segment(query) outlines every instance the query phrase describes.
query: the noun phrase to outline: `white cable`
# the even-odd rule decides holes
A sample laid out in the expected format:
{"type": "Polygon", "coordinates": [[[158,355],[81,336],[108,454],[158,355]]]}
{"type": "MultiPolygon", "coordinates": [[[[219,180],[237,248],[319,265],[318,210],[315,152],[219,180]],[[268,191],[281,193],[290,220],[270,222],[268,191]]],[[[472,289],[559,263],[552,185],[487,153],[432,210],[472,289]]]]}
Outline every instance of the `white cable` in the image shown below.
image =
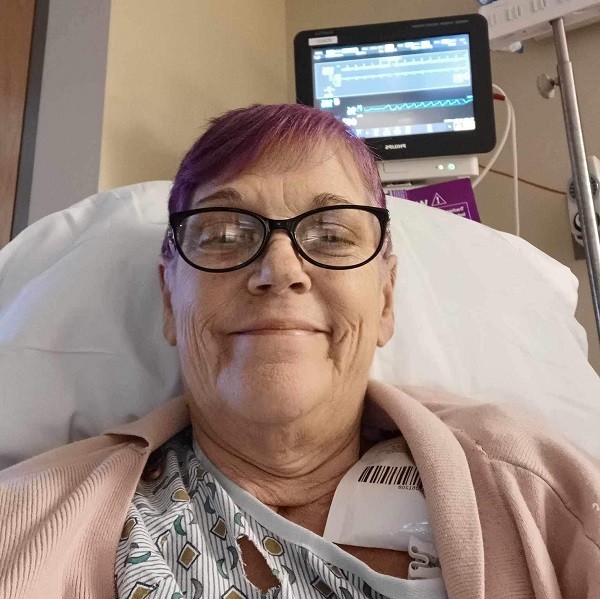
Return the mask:
{"type": "Polygon", "coordinates": [[[514,108],[506,93],[497,85],[493,83],[493,89],[504,96],[507,108],[507,117],[504,131],[500,141],[495,151],[486,166],[478,176],[472,183],[472,187],[475,188],[487,174],[495,162],[504,147],[510,131],[512,134],[511,144],[513,163],[513,195],[515,222],[515,234],[520,237],[520,216],[519,201],[518,178],[518,162],[516,136],[516,118],[514,108]]]}
{"type": "Polygon", "coordinates": [[[518,164],[517,151],[516,128],[516,118],[513,105],[510,103],[511,112],[512,114],[511,127],[512,147],[513,169],[513,193],[515,217],[515,235],[520,237],[520,215],[518,179],[518,164]]]}
{"type": "Polygon", "coordinates": [[[507,109],[506,125],[502,137],[488,163],[484,169],[472,183],[472,187],[476,188],[477,186],[485,176],[493,165],[504,146],[508,137],[510,130],[512,118],[512,106],[505,93],[499,86],[493,84],[493,87],[497,92],[502,94],[505,98],[507,109]]]}

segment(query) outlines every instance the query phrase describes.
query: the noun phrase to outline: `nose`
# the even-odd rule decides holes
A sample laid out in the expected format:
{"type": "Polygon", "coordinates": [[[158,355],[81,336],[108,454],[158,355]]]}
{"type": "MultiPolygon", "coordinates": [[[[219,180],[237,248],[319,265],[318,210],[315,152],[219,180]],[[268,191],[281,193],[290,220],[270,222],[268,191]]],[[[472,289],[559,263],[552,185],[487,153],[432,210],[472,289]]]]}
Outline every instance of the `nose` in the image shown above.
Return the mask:
{"type": "Polygon", "coordinates": [[[289,291],[297,293],[304,293],[310,290],[312,281],[304,269],[304,260],[296,253],[289,235],[284,231],[273,231],[267,246],[260,257],[256,261],[256,265],[248,281],[248,288],[251,294],[257,295],[269,292],[279,294],[289,291]]]}

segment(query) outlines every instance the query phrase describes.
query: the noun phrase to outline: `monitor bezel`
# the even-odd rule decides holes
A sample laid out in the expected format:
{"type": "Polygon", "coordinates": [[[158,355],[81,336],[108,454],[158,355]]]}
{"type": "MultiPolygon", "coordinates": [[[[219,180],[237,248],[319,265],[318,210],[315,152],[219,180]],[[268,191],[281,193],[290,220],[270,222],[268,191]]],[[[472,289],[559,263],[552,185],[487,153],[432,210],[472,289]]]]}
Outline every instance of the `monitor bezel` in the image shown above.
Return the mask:
{"type": "Polygon", "coordinates": [[[362,138],[380,160],[385,160],[484,153],[493,149],[496,144],[489,42],[487,20],[478,13],[446,17],[311,30],[299,32],[294,39],[295,74],[296,82],[296,99],[298,103],[313,106],[313,72],[311,50],[364,44],[379,43],[461,34],[469,34],[473,97],[473,107],[476,126],[475,130],[396,136],[381,138],[362,138]],[[337,36],[337,43],[309,45],[309,39],[337,36]],[[386,145],[406,144],[402,149],[386,149],[386,145]]]}

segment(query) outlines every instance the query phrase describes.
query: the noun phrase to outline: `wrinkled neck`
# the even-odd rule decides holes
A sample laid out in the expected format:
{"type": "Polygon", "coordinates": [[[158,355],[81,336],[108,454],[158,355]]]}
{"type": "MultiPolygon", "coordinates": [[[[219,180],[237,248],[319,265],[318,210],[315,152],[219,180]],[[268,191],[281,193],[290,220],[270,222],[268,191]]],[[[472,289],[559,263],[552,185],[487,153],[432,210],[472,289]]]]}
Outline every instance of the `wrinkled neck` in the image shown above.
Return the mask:
{"type": "Polygon", "coordinates": [[[286,427],[237,425],[221,428],[203,418],[195,418],[192,413],[192,421],[194,438],[209,460],[228,478],[279,514],[321,534],[333,496],[340,480],[372,443],[360,437],[360,413],[336,426],[333,422],[320,422],[320,426],[311,426],[310,422],[296,422],[286,427]]]}

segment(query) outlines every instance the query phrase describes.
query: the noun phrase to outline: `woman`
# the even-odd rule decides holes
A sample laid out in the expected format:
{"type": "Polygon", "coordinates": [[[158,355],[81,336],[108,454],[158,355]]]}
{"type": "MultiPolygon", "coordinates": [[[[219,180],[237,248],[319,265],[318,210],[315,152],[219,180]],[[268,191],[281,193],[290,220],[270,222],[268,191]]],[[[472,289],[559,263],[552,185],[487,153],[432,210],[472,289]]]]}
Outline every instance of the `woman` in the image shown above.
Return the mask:
{"type": "Polygon", "coordinates": [[[238,109],[216,119],[186,155],[177,174],[169,201],[170,222],[158,267],[163,300],[164,338],[178,349],[185,392],[140,421],[48,453],[0,473],[0,597],[180,598],[185,597],[452,597],[597,597],[600,593],[600,472],[592,458],[493,406],[474,406],[459,398],[428,390],[398,390],[368,379],[374,350],[393,335],[393,294],[397,262],[387,235],[387,213],[375,164],[365,145],[329,114],[296,104],[238,109]],[[345,502],[333,502],[337,489],[350,485],[359,499],[367,486],[349,477],[370,448],[391,459],[398,457],[377,441],[392,437],[396,454],[401,434],[419,471],[425,493],[380,502],[347,522],[348,534],[332,543],[325,529],[344,518],[345,502]],[[415,532],[408,544],[399,541],[397,514],[404,500],[425,503],[432,534],[427,540],[415,532]],[[389,527],[367,543],[343,541],[389,512],[389,527]]]}

